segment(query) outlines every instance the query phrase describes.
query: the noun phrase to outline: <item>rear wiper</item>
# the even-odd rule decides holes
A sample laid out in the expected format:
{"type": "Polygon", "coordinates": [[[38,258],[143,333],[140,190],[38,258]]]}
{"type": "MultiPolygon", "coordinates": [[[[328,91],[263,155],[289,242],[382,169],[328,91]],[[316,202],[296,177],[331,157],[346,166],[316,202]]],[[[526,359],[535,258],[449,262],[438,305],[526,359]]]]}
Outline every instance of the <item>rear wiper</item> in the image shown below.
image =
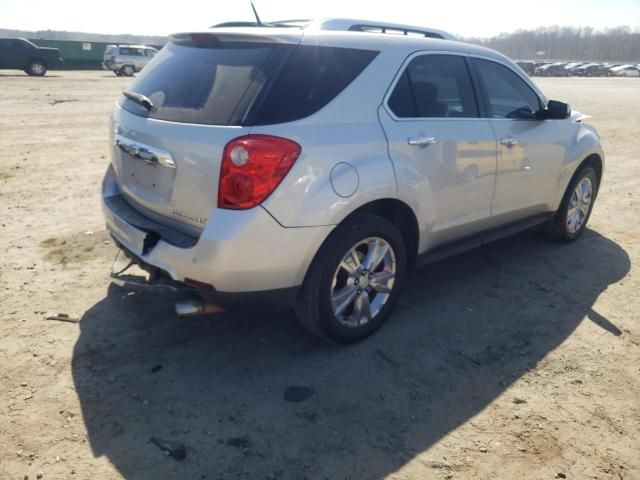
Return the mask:
{"type": "Polygon", "coordinates": [[[150,99],[144,95],[139,93],[133,92],[123,91],[123,95],[127,98],[135,102],[144,107],[151,112],[154,106],[150,99]]]}

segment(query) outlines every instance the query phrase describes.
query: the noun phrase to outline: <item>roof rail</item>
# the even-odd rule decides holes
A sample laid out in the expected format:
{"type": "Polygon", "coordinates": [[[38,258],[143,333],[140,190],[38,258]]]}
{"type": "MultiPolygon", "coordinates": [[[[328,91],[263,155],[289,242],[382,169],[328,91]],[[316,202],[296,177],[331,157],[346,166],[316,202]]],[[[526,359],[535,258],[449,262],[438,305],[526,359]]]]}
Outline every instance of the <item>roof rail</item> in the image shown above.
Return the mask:
{"type": "Polygon", "coordinates": [[[387,22],[379,22],[368,20],[346,19],[321,19],[310,23],[306,28],[311,29],[341,31],[363,32],[402,35],[422,36],[431,38],[435,38],[451,40],[456,40],[455,36],[447,32],[440,30],[427,27],[391,23],[387,22]]]}
{"type": "Polygon", "coordinates": [[[447,32],[440,30],[426,27],[365,20],[330,18],[332,19],[327,19],[309,20],[305,19],[283,20],[268,22],[264,22],[260,25],[255,22],[246,21],[226,22],[214,25],[210,28],[223,27],[253,27],[298,28],[314,30],[342,31],[359,32],[378,33],[409,36],[418,36],[450,40],[457,40],[455,36],[447,32]]]}

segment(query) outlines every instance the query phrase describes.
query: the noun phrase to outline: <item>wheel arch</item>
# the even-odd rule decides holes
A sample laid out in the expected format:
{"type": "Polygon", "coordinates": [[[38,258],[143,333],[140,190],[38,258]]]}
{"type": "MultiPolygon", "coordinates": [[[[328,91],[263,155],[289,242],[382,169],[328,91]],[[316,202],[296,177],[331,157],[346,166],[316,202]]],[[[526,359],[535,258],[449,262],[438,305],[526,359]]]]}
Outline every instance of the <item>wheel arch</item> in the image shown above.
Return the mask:
{"type": "Polygon", "coordinates": [[[340,224],[350,221],[354,217],[361,214],[372,214],[380,216],[393,224],[400,232],[404,241],[407,254],[407,268],[411,269],[415,264],[417,256],[419,240],[419,227],[417,218],[411,207],[403,201],[393,198],[385,198],[372,201],[361,206],[356,209],[343,219],[340,224]]]}
{"type": "Polygon", "coordinates": [[[47,69],[48,67],[48,62],[44,58],[36,56],[32,57],[29,57],[27,61],[26,66],[27,67],[32,63],[36,61],[38,61],[42,63],[47,69]]]}
{"type": "Polygon", "coordinates": [[[572,179],[583,166],[588,165],[592,167],[596,172],[598,176],[598,180],[600,184],[602,179],[603,169],[603,163],[602,159],[600,155],[596,153],[592,153],[585,158],[579,165],[574,173],[572,179]]]}
{"type": "Polygon", "coordinates": [[[572,174],[561,193],[563,199],[569,185],[570,185],[579,173],[585,166],[589,166],[593,168],[596,172],[598,179],[598,189],[595,193],[596,197],[601,183],[603,171],[603,162],[601,156],[597,153],[591,153],[582,159],[575,169],[572,174]]]}

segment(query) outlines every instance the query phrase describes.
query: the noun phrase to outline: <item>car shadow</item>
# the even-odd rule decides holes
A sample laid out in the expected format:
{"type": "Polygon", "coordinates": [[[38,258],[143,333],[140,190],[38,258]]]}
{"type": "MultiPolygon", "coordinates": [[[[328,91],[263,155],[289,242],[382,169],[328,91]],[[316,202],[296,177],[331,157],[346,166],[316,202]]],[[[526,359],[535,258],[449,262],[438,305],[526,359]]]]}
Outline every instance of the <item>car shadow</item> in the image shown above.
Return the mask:
{"type": "Polygon", "coordinates": [[[31,76],[25,73],[23,74],[6,74],[0,73],[0,77],[12,77],[31,78],[35,79],[44,78],[60,78],[60,75],[52,75],[48,73],[43,76],[31,76]]]}
{"type": "Polygon", "coordinates": [[[623,278],[630,268],[630,258],[618,244],[589,229],[581,240],[569,245],[551,244],[535,232],[527,232],[412,273],[394,316],[377,334],[352,346],[329,346],[309,336],[289,313],[260,312],[211,316],[178,321],[172,311],[173,296],[126,292],[111,284],[106,297],[86,312],[80,322],[81,333],[73,353],[72,370],[92,451],[97,456],[106,455],[125,479],[226,478],[278,478],[383,479],[488,406],[492,401],[566,339],[586,316],[607,331],[602,341],[615,341],[620,330],[592,307],[597,298],[611,284],[623,278]],[[181,461],[166,457],[148,439],[153,436],[185,443],[187,458],[181,461]],[[306,387],[288,394],[283,394],[291,386],[306,387]]]}

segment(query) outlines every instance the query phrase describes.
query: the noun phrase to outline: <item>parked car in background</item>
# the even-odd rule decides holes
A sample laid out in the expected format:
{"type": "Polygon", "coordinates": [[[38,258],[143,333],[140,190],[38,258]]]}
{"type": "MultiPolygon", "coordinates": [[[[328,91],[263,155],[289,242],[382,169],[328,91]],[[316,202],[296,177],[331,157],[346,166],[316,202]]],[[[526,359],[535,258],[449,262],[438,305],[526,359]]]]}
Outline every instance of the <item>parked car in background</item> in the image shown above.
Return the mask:
{"type": "Polygon", "coordinates": [[[144,67],[159,51],[152,47],[141,45],[108,45],[105,51],[103,61],[103,68],[112,71],[118,76],[133,76],[135,72],[141,71],[144,67]]]}
{"type": "Polygon", "coordinates": [[[572,74],[565,68],[565,63],[556,63],[552,64],[544,65],[537,68],[535,73],[537,76],[550,77],[567,77],[572,74]]]}
{"type": "Polygon", "coordinates": [[[107,226],[126,261],[111,277],[125,287],[132,277],[123,273],[130,261],[151,272],[147,282],[162,282],[191,296],[190,300],[175,305],[179,314],[261,305],[276,308],[294,307],[300,322],[316,335],[340,342],[355,342],[374,332],[391,313],[411,269],[536,225],[544,226],[554,240],[572,242],[584,233],[603,173],[604,155],[597,132],[565,103],[549,100],[521,69],[499,52],[458,41],[446,33],[413,26],[342,20],[309,28],[219,28],[175,35],[118,100],[109,121],[111,161],[103,181],[102,206],[107,226]]]}
{"type": "Polygon", "coordinates": [[[50,48],[40,47],[23,38],[0,38],[0,69],[17,69],[22,70],[30,76],[44,76],[47,70],[62,66],[64,62],[57,48],[50,48]]]}
{"type": "Polygon", "coordinates": [[[580,66],[572,69],[571,72],[572,74],[577,76],[596,77],[610,76],[612,75],[611,71],[601,64],[592,63],[580,66]]]}
{"type": "Polygon", "coordinates": [[[515,63],[526,73],[530,76],[533,76],[535,72],[535,63],[531,61],[516,61],[515,63]]]}
{"type": "Polygon", "coordinates": [[[585,64],[582,62],[570,62],[565,65],[565,68],[570,71],[573,70],[573,69],[581,66],[585,64]]]}
{"type": "Polygon", "coordinates": [[[614,67],[610,69],[611,73],[615,76],[628,77],[640,77],[640,70],[638,66],[632,65],[619,65],[621,66],[614,67]]]}

